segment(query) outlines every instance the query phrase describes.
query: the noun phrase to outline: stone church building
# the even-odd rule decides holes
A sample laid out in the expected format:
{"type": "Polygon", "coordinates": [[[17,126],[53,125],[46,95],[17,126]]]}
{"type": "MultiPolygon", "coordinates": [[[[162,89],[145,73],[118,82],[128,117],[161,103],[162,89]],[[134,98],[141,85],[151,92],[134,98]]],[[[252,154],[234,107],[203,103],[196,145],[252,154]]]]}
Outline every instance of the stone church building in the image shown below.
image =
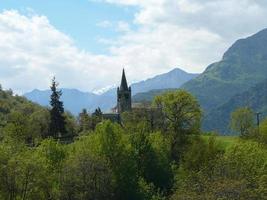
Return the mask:
{"type": "Polygon", "coordinates": [[[125,73],[125,70],[123,69],[121,81],[120,85],[117,89],[117,103],[116,107],[112,109],[113,111],[113,113],[107,113],[103,114],[103,118],[106,119],[108,119],[112,121],[119,122],[121,121],[120,116],[123,112],[131,111],[132,109],[132,96],[131,87],[128,87],[127,81],[125,73]]]}
{"type": "Polygon", "coordinates": [[[121,114],[122,113],[126,111],[131,111],[132,107],[131,94],[131,87],[128,87],[127,81],[126,78],[124,68],[123,70],[122,77],[120,87],[117,88],[117,113],[121,114]]]}

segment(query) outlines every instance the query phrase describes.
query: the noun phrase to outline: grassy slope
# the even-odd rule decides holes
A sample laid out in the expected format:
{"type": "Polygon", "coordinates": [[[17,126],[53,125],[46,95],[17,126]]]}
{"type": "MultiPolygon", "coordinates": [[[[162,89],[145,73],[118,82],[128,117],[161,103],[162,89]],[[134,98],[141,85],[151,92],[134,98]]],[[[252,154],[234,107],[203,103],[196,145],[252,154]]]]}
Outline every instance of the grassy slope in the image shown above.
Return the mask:
{"type": "MultiPolygon", "coordinates": [[[[215,136],[215,139],[217,143],[222,150],[224,150],[231,146],[232,145],[236,144],[239,140],[240,140],[238,136],[215,136]]],[[[207,142],[209,138],[213,136],[205,135],[201,136],[203,137],[207,142]]]]}

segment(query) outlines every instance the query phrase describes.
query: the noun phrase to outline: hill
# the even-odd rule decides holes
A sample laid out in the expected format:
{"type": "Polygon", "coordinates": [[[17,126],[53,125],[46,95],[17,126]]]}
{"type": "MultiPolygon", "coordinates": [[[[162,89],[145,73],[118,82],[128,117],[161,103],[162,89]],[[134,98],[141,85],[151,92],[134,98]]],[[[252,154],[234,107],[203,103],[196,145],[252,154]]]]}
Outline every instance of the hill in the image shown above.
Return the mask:
{"type": "MultiPolygon", "coordinates": [[[[87,92],[83,92],[75,89],[71,89],[63,88],[62,91],[63,92],[62,99],[64,103],[65,109],[76,115],[84,108],[86,108],[92,112],[95,108],[100,107],[104,111],[108,111],[116,105],[116,88],[113,88],[102,94],[98,95],[93,93],[87,92]]],[[[140,92],[144,92],[155,89],[178,88],[187,81],[194,78],[199,74],[194,74],[188,73],[180,69],[176,68],[171,71],[137,83],[131,84],[132,90],[132,94],[134,95],[140,92]]],[[[30,100],[44,106],[49,106],[49,97],[51,93],[50,90],[44,90],[42,91],[36,89],[28,93],[24,94],[25,97],[30,100]]]]}
{"type": "MultiPolygon", "coordinates": [[[[250,37],[236,41],[225,53],[221,61],[209,65],[203,73],[182,85],[181,88],[185,89],[197,97],[201,105],[205,111],[209,111],[227,102],[233,96],[246,90],[267,78],[267,29],[265,29],[250,37]]],[[[153,97],[165,91],[163,90],[159,91],[150,91],[141,95],[138,94],[135,98],[139,101],[147,101],[154,98],[153,97]]]]}
{"type": "MultiPolygon", "coordinates": [[[[267,101],[262,101],[257,107],[256,105],[263,97],[260,98],[262,91],[260,90],[262,82],[267,78],[267,29],[265,29],[247,38],[236,41],[225,53],[221,61],[209,65],[204,72],[195,78],[185,83],[185,84],[180,87],[188,91],[197,97],[205,113],[203,124],[203,128],[208,131],[212,130],[216,130],[224,133],[229,130],[227,129],[230,113],[234,108],[248,105],[257,110],[264,110],[267,104],[267,101]],[[254,86],[259,83],[261,85],[254,86]],[[252,99],[259,97],[259,99],[252,99]]],[[[153,99],[154,96],[164,92],[164,90],[159,91],[150,91],[146,93],[139,94],[134,97],[137,101],[145,101],[153,99]]]]}
{"type": "Polygon", "coordinates": [[[41,109],[41,107],[40,106],[36,104],[31,102],[24,97],[13,95],[13,93],[11,90],[5,91],[1,89],[0,90],[0,129],[6,124],[8,116],[11,112],[18,111],[23,113],[26,115],[31,114],[41,109]]]}
{"type": "Polygon", "coordinates": [[[222,104],[228,101],[236,94],[245,91],[251,87],[267,78],[267,29],[265,29],[250,37],[236,41],[223,56],[221,61],[210,65],[200,76],[184,84],[182,87],[183,88],[189,91],[197,97],[202,107],[207,111],[209,111],[222,104]]]}
{"type": "Polygon", "coordinates": [[[151,102],[155,96],[161,95],[163,93],[168,91],[175,90],[175,89],[171,88],[173,89],[169,88],[171,89],[159,89],[151,90],[147,92],[145,92],[137,93],[137,94],[133,96],[132,100],[137,103],[142,102],[151,102]]]}
{"type": "Polygon", "coordinates": [[[262,113],[262,117],[266,117],[267,115],[267,80],[264,81],[254,86],[248,90],[242,93],[236,95],[232,97],[229,101],[222,105],[210,111],[205,118],[203,124],[203,128],[207,130],[213,130],[217,131],[221,133],[229,134],[230,132],[229,128],[228,127],[230,120],[230,116],[232,112],[236,109],[240,107],[244,107],[246,106],[251,108],[256,112],[260,112],[262,113]]]}

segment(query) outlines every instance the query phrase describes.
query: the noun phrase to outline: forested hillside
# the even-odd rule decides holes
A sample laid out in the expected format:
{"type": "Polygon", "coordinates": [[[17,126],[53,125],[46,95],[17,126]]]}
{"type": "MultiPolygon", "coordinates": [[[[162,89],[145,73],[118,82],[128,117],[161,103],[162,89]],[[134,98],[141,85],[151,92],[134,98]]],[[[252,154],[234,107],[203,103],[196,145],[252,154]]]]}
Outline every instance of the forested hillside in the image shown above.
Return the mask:
{"type": "Polygon", "coordinates": [[[238,108],[243,107],[247,107],[252,108],[255,114],[255,120],[256,118],[256,112],[260,112],[261,114],[261,119],[262,119],[267,116],[267,80],[266,80],[258,84],[257,85],[242,93],[238,94],[234,96],[226,103],[210,111],[204,119],[204,129],[209,130],[215,130],[219,132],[220,133],[227,134],[231,134],[230,127],[229,128],[230,120],[230,116],[232,112],[238,108]]]}
{"type": "Polygon", "coordinates": [[[204,73],[193,80],[186,83],[182,87],[197,97],[202,107],[207,111],[208,111],[226,102],[236,94],[240,93],[265,80],[267,72],[267,28],[248,38],[239,40],[232,45],[224,55],[221,61],[208,66],[204,73]]]}
{"type": "Polygon", "coordinates": [[[0,121],[1,127],[5,126],[8,120],[8,115],[12,113],[17,112],[22,113],[28,116],[29,116],[36,112],[40,111],[44,109],[40,106],[31,102],[25,98],[17,95],[14,96],[12,90],[9,90],[5,91],[1,89],[0,90],[0,121]]]}
{"type": "MultiPolygon", "coordinates": [[[[2,125],[0,136],[0,199],[46,200],[51,199],[59,200],[63,199],[76,200],[176,200],[223,199],[230,200],[247,199],[264,200],[266,196],[267,174],[266,168],[267,156],[267,120],[262,122],[259,130],[251,124],[239,137],[219,137],[215,135],[205,135],[200,129],[200,123],[202,116],[201,108],[196,98],[184,90],[171,91],[155,98],[151,107],[144,106],[122,114],[120,123],[106,121],[98,108],[92,116],[84,109],[76,120],[63,109],[64,102],[60,101],[61,92],[57,90],[55,82],[53,78],[51,101],[51,107],[43,108],[17,96],[12,96],[11,91],[1,91],[1,105],[6,105],[1,107],[2,125]]],[[[237,117],[233,123],[239,125],[240,121],[237,117]]]]}
{"type": "MultiPolygon", "coordinates": [[[[10,89],[6,91],[1,89],[0,92],[0,137],[13,137],[17,139],[15,140],[20,140],[24,141],[31,140],[32,143],[37,142],[41,140],[49,135],[49,126],[50,120],[49,109],[32,102],[23,97],[17,95],[13,95],[13,93],[10,89]]],[[[66,127],[70,134],[76,135],[75,127],[72,125],[75,123],[75,119],[69,113],[65,113],[66,121],[66,127]]]]}

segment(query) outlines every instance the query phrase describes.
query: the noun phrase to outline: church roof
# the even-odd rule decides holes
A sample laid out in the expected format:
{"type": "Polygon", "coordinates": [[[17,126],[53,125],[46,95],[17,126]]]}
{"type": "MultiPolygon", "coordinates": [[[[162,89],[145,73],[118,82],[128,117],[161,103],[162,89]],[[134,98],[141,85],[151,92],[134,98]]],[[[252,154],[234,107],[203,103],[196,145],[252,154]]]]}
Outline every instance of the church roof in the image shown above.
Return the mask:
{"type": "Polygon", "coordinates": [[[121,82],[120,89],[121,90],[128,90],[128,86],[125,74],[125,70],[123,69],[121,82]]]}

